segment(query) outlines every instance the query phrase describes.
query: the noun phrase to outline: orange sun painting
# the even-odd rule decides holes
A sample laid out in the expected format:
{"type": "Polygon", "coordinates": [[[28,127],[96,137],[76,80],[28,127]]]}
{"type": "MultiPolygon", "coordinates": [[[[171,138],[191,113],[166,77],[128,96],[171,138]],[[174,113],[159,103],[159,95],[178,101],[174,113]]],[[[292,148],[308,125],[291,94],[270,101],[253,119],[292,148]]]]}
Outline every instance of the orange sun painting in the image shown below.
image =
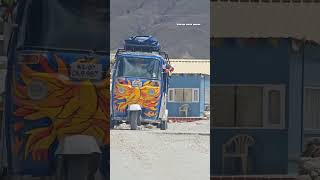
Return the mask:
{"type": "MultiPolygon", "coordinates": [[[[33,160],[44,160],[48,159],[48,150],[55,140],[60,140],[66,136],[76,134],[90,135],[94,137],[103,144],[109,144],[109,80],[109,72],[103,80],[96,82],[92,82],[89,80],[80,81],[76,83],[69,78],[68,68],[64,60],[57,55],[54,55],[53,58],[57,65],[57,70],[51,68],[45,55],[39,54],[38,59],[43,71],[39,72],[34,70],[27,65],[22,64],[21,67],[20,77],[23,83],[18,83],[15,78],[13,82],[13,91],[15,108],[14,115],[17,117],[23,118],[26,123],[43,119],[44,118],[50,119],[51,123],[48,127],[33,128],[27,132],[27,138],[24,147],[18,139],[13,145],[14,150],[20,150],[23,148],[25,160],[31,155],[33,160]],[[28,87],[35,81],[43,83],[46,87],[47,91],[46,97],[37,100],[31,99],[28,93],[28,87]]],[[[16,132],[24,127],[24,123],[18,123],[14,125],[16,132]]],[[[95,63],[93,60],[91,63],[95,63]]]]}

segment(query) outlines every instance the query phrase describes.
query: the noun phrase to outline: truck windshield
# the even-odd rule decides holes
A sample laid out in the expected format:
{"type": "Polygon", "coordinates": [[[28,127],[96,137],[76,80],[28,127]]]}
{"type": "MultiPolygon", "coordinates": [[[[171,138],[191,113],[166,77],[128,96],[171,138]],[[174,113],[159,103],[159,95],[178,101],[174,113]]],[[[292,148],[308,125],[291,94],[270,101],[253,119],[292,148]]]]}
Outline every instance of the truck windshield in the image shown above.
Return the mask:
{"type": "Polygon", "coordinates": [[[118,61],[119,61],[118,67],[118,71],[117,76],[120,77],[136,77],[150,79],[159,79],[160,75],[160,61],[157,59],[147,58],[127,57],[119,57],[118,61]]]}
{"type": "Polygon", "coordinates": [[[109,23],[108,14],[109,14],[106,0],[27,0],[25,11],[23,15],[21,24],[22,26],[19,32],[19,46],[32,46],[54,48],[76,49],[83,50],[107,50],[109,41],[107,34],[109,23]]]}

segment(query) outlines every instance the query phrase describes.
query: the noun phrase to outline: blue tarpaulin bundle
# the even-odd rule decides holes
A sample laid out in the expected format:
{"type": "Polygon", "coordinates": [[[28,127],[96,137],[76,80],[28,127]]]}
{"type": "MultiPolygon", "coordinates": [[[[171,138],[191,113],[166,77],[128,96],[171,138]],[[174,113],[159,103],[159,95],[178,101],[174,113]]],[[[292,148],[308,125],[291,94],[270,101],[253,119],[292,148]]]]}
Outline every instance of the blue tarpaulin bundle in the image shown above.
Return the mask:
{"type": "Polygon", "coordinates": [[[135,36],[125,40],[124,46],[125,50],[136,51],[160,51],[161,47],[160,48],[160,44],[157,39],[151,36],[135,36]]]}

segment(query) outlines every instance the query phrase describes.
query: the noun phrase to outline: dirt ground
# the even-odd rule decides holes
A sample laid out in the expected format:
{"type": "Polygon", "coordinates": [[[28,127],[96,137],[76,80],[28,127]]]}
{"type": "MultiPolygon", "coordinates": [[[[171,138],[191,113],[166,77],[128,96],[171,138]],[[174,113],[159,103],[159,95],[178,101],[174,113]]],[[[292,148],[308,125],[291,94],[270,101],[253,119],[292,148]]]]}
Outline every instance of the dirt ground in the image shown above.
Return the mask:
{"type": "Polygon", "coordinates": [[[205,121],[201,121],[185,123],[169,123],[169,130],[163,131],[156,128],[143,128],[137,131],[131,131],[128,126],[121,126],[116,129],[111,131],[111,180],[122,179],[156,180],[208,180],[210,172],[210,148],[210,138],[209,134],[210,128],[208,119],[205,121]]]}
{"type": "MultiPolygon", "coordinates": [[[[111,175],[110,180],[126,180],[124,179],[144,180],[208,180],[210,172],[210,148],[210,131],[209,120],[202,121],[183,123],[169,123],[169,129],[165,131],[161,131],[155,127],[145,127],[135,131],[129,130],[128,125],[122,125],[111,131],[111,163],[111,175]]],[[[28,177],[12,177],[4,179],[17,180],[54,180],[53,177],[32,178],[28,177]]],[[[99,180],[102,178],[95,178],[99,180]]]]}

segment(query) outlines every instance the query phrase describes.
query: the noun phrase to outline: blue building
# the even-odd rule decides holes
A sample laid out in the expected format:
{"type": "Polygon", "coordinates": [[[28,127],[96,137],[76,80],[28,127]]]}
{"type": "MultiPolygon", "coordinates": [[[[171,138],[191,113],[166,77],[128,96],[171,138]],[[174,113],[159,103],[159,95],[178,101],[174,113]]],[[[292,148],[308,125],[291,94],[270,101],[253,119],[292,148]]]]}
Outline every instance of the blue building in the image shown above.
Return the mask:
{"type": "Polygon", "coordinates": [[[208,60],[171,60],[172,65],[175,69],[169,83],[168,100],[168,112],[169,118],[194,118],[203,119],[205,111],[209,111],[210,103],[210,66],[208,60]]]}
{"type": "Polygon", "coordinates": [[[320,45],[311,41],[305,41],[289,38],[217,38],[212,41],[213,46],[211,50],[212,58],[216,61],[211,64],[212,73],[211,78],[212,99],[211,104],[213,108],[211,119],[211,174],[215,176],[226,174],[242,174],[240,165],[235,160],[230,160],[222,166],[223,156],[223,146],[230,139],[240,134],[245,134],[251,136],[255,142],[250,148],[248,154],[248,174],[292,174],[297,173],[297,162],[304,148],[304,145],[308,138],[320,135],[320,45]]]}

